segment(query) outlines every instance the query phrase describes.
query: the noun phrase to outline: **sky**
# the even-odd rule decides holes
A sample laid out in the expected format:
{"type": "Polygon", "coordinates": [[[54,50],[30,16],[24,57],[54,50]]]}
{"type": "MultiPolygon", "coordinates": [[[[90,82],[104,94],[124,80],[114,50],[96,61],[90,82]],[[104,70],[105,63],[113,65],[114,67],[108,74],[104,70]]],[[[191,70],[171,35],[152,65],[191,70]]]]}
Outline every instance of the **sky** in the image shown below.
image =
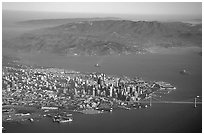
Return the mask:
{"type": "Polygon", "coordinates": [[[3,10],[11,10],[32,11],[36,11],[57,12],[65,12],[86,13],[91,13],[110,14],[108,13],[115,14],[146,14],[161,15],[159,14],[166,15],[200,15],[201,17],[202,9],[202,3],[200,2],[185,2],[181,3],[177,2],[166,2],[162,3],[156,2],[143,2],[145,3],[139,2],[129,2],[124,3],[120,2],[95,2],[97,3],[89,2],[78,2],[74,3],[68,2],[69,3],[57,2],[35,2],[37,3],[31,2],[9,2],[7,3],[3,3],[3,7],[2,5],[3,10]]]}
{"type": "Polygon", "coordinates": [[[104,17],[113,17],[131,20],[136,21],[140,20],[147,21],[181,21],[202,20],[202,2],[94,2],[52,2],[3,2],[2,6],[3,16],[3,21],[7,23],[8,20],[16,21],[38,19],[46,19],[69,18],[81,18],[104,17]]]}

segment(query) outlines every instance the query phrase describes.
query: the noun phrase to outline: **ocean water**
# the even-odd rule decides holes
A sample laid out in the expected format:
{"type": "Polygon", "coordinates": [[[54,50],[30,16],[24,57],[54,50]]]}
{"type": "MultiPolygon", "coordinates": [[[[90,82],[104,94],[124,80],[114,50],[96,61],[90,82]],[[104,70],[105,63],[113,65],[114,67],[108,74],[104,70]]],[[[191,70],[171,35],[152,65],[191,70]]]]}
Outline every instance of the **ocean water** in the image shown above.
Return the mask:
{"type": "MultiPolygon", "coordinates": [[[[32,54],[20,54],[23,63],[30,64],[39,64],[43,66],[57,67],[77,70],[83,72],[91,72],[96,71],[114,75],[125,75],[131,77],[139,76],[147,80],[151,80],[166,81],[174,85],[177,89],[168,94],[163,96],[161,100],[181,101],[188,100],[193,101],[193,98],[198,95],[202,96],[202,57],[197,53],[199,52],[186,49],[182,50],[176,49],[172,49],[171,52],[150,54],[120,56],[102,56],[104,57],[88,56],[84,57],[78,56],[61,56],[38,54],[40,55],[32,54]],[[189,71],[191,75],[182,75],[178,72],[184,69],[189,71]],[[94,66],[97,62],[101,65],[98,68],[94,66]]],[[[20,124],[12,123],[3,123],[3,126],[7,129],[6,132],[60,132],[114,132],[118,133],[123,132],[146,132],[144,133],[155,132],[174,133],[181,132],[185,133],[190,132],[202,132],[202,106],[200,105],[195,109],[193,104],[154,104],[151,108],[126,111],[127,110],[119,111],[114,111],[111,113],[95,115],[90,115],[78,114],[74,115],[74,121],[69,124],[60,124],[54,123],[49,119],[45,118],[38,122],[30,123],[29,122],[20,124]]]]}

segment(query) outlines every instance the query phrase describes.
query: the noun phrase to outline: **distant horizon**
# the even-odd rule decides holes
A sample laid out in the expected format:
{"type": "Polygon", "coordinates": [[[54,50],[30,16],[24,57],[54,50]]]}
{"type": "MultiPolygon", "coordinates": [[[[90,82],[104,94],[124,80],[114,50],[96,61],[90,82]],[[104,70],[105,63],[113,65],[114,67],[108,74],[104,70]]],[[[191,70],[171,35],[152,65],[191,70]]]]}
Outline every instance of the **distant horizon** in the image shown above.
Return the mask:
{"type": "Polygon", "coordinates": [[[12,2],[6,3],[8,2],[3,2],[2,7],[2,9],[16,10],[23,11],[34,11],[55,12],[62,12],[85,13],[112,14],[130,14],[135,15],[133,14],[164,15],[202,15],[202,3],[200,2],[12,2]]]}
{"type": "Polygon", "coordinates": [[[49,19],[70,18],[78,18],[113,17],[125,19],[136,20],[159,21],[187,21],[195,19],[202,19],[202,2],[2,2],[2,9],[3,17],[7,17],[14,18],[18,19],[19,18],[26,20],[33,19],[49,19]],[[9,14],[4,12],[14,12],[9,14]]]}
{"type": "Polygon", "coordinates": [[[189,15],[168,15],[170,16],[162,15],[152,15],[144,14],[146,15],[140,14],[134,14],[136,15],[128,14],[114,14],[96,13],[88,13],[70,12],[60,12],[48,11],[50,12],[44,11],[27,11],[15,10],[11,10],[3,9],[2,12],[2,17],[3,21],[11,20],[15,20],[16,22],[21,21],[35,20],[52,19],[59,19],[78,18],[117,18],[126,20],[141,21],[160,21],[165,22],[184,21],[202,21],[202,17],[196,16],[193,17],[189,15]]]}

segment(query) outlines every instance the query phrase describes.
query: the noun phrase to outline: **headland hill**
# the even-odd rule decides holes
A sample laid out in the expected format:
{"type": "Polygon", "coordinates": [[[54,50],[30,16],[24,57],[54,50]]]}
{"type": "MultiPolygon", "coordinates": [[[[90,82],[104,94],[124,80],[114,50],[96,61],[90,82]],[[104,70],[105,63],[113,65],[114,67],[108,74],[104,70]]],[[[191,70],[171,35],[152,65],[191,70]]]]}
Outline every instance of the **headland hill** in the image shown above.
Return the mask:
{"type": "MultiPolygon", "coordinates": [[[[194,24],[182,22],[170,22],[148,21],[137,21],[125,20],[118,18],[73,18],[71,19],[59,19],[31,20],[20,22],[15,23],[15,27],[19,28],[30,29],[28,30],[22,31],[11,38],[8,38],[7,33],[3,32],[3,48],[7,48],[12,49],[16,51],[24,52],[53,53],[59,55],[87,55],[91,56],[96,55],[102,56],[107,55],[122,55],[144,53],[150,53],[154,51],[154,48],[188,47],[202,47],[202,24],[194,24]]],[[[8,30],[4,28],[4,31],[8,30]]]]}

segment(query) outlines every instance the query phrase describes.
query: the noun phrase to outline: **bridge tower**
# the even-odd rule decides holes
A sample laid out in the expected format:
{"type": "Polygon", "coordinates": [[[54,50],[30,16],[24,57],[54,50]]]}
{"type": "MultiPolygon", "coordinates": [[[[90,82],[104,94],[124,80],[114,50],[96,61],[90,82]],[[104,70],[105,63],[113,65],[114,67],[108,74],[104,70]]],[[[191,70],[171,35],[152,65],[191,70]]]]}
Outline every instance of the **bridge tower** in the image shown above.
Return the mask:
{"type": "Polygon", "coordinates": [[[196,96],[194,100],[194,108],[198,107],[197,106],[197,98],[199,98],[199,96],[196,96]]]}
{"type": "Polygon", "coordinates": [[[152,106],[152,94],[150,94],[150,106],[152,106]]]}

